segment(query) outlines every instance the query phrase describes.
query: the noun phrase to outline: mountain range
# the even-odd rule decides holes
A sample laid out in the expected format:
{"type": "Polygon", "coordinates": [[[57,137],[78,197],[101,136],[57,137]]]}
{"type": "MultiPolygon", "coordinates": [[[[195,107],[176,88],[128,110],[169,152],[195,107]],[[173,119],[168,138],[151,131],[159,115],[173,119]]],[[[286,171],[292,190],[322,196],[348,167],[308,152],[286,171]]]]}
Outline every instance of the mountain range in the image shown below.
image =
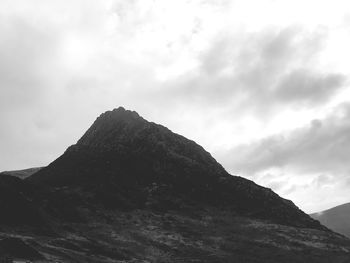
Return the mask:
{"type": "Polygon", "coordinates": [[[58,158],[46,167],[36,170],[32,175],[15,177],[17,173],[5,172],[0,175],[0,237],[0,253],[16,257],[13,247],[18,246],[18,251],[33,249],[32,255],[41,255],[26,259],[49,262],[248,262],[347,262],[350,258],[350,240],[333,232],[302,211],[290,201],[282,198],[270,189],[262,187],[247,179],[229,174],[211,155],[195,142],[173,132],[161,125],[145,120],[137,113],[121,107],[101,114],[76,144],[72,145],[58,158]],[[1,242],[10,243],[11,253],[1,246],[1,242]]]}

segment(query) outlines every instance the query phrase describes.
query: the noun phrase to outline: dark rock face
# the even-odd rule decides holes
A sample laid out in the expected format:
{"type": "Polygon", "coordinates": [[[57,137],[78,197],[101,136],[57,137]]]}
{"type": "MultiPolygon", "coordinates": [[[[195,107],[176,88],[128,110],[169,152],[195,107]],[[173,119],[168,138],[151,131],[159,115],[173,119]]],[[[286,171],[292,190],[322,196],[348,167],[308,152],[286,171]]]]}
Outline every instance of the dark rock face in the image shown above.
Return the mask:
{"type": "Polygon", "coordinates": [[[224,169],[212,156],[196,143],[181,136],[160,125],[145,120],[135,112],[128,111],[123,108],[119,108],[102,114],[76,144],[68,148],[64,154],[48,166],[26,180],[30,182],[44,184],[54,188],[63,188],[77,194],[75,202],[103,204],[107,207],[125,209],[148,208],[161,210],[178,209],[198,209],[208,206],[219,207],[230,210],[242,215],[269,220],[273,222],[292,226],[325,229],[324,227],[297,208],[292,202],[281,198],[269,189],[258,186],[253,182],[240,177],[230,175],[224,169]]]}

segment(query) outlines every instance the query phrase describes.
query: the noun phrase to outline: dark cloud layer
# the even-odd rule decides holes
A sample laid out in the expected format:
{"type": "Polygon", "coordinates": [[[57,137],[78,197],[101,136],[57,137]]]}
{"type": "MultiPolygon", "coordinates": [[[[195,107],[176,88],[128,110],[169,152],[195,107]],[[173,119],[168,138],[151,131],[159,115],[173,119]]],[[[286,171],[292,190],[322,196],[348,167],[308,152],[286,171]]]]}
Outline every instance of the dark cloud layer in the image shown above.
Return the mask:
{"type": "MultiPolygon", "coordinates": [[[[306,127],[295,130],[286,134],[277,134],[249,144],[238,146],[233,149],[224,157],[226,166],[232,170],[250,176],[267,170],[273,168],[287,168],[295,173],[300,175],[309,174],[330,174],[335,176],[339,179],[350,175],[350,167],[348,161],[350,154],[350,104],[345,104],[338,108],[329,116],[324,119],[314,120],[306,127]]],[[[322,175],[315,183],[320,184],[324,182],[328,179],[327,175],[322,175]]]]}
{"type": "Polygon", "coordinates": [[[289,73],[279,82],[274,91],[275,97],[283,103],[284,102],[298,103],[302,105],[305,104],[318,104],[327,102],[332,96],[334,94],[344,85],[345,81],[345,76],[340,74],[328,73],[321,74],[319,73],[311,72],[308,70],[299,69],[289,73]]]}
{"type": "Polygon", "coordinates": [[[284,107],[301,107],[301,108],[322,106],[343,88],[346,82],[345,75],[335,72],[318,70],[316,66],[318,55],[322,50],[323,44],[327,36],[327,30],[322,28],[309,33],[296,25],[280,30],[271,28],[256,33],[241,32],[236,35],[219,35],[216,41],[204,52],[198,55],[199,69],[163,83],[151,96],[159,97],[161,101],[174,102],[181,100],[199,106],[208,105],[212,108],[226,108],[230,114],[244,114],[248,112],[261,117],[261,115],[267,116],[274,113],[284,107]]]}

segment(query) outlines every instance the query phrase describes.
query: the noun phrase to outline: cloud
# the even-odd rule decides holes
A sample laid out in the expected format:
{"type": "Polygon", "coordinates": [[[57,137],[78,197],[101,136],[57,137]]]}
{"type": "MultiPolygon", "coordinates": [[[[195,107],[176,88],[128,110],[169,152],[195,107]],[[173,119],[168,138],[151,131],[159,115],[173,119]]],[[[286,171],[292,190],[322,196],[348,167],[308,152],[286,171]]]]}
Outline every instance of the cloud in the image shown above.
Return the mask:
{"type": "Polygon", "coordinates": [[[247,175],[252,175],[260,171],[275,168],[289,168],[301,174],[308,173],[323,173],[327,172],[341,176],[346,175],[350,172],[350,167],[346,161],[350,153],[350,105],[346,104],[338,107],[334,112],[324,119],[318,119],[312,120],[308,126],[304,127],[282,134],[273,135],[258,141],[243,145],[238,146],[230,151],[232,153],[227,155],[226,163],[229,163],[230,170],[241,172],[247,175]]]}
{"type": "Polygon", "coordinates": [[[307,103],[314,104],[318,104],[327,102],[332,96],[339,89],[344,86],[345,80],[345,75],[331,73],[319,74],[305,70],[299,69],[289,73],[287,76],[285,76],[277,86],[275,92],[277,98],[283,103],[284,101],[288,102],[295,102],[301,104],[307,103]]]}
{"type": "Polygon", "coordinates": [[[308,195],[309,205],[302,204],[308,209],[317,207],[324,208],[332,205],[336,202],[347,202],[350,197],[347,191],[350,173],[350,167],[347,160],[350,155],[350,103],[345,103],[338,106],[324,118],[312,120],[307,126],[280,134],[275,134],[254,142],[237,146],[226,152],[221,152],[219,158],[230,171],[253,179],[259,183],[272,188],[284,196],[292,197],[299,202],[308,195]],[[327,191],[336,194],[337,200],[321,200],[323,196],[327,195],[327,191]]]}
{"type": "Polygon", "coordinates": [[[317,69],[318,55],[322,50],[323,44],[327,38],[327,30],[322,28],[309,32],[298,26],[291,26],[283,29],[268,28],[260,32],[250,32],[242,31],[234,35],[223,35],[219,34],[210,47],[204,51],[199,53],[197,57],[198,67],[176,78],[165,81],[159,88],[154,90],[155,96],[168,103],[177,100],[190,101],[193,106],[203,107],[210,104],[211,109],[217,107],[221,108],[225,107],[231,115],[251,113],[257,115],[264,115],[264,119],[277,111],[289,107],[300,108],[319,107],[330,101],[346,84],[346,75],[339,73],[317,69]]]}
{"type": "Polygon", "coordinates": [[[312,183],[316,185],[316,187],[320,188],[321,187],[325,187],[333,184],[336,178],[333,176],[329,174],[321,174],[317,176],[312,183]]]}
{"type": "Polygon", "coordinates": [[[52,62],[48,59],[54,55],[55,45],[56,47],[54,33],[49,33],[21,19],[15,18],[1,20],[0,31],[1,36],[0,45],[0,107],[2,111],[6,111],[9,106],[14,107],[24,107],[30,103],[36,103],[45,92],[44,88],[51,74],[48,68],[52,69],[52,62]]]}

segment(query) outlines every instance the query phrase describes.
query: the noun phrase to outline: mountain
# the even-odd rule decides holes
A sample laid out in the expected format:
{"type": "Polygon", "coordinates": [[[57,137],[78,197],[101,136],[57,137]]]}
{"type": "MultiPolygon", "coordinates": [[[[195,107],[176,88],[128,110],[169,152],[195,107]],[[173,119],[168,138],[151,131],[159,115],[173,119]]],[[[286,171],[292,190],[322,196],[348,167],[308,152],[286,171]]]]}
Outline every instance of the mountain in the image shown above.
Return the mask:
{"type": "Polygon", "coordinates": [[[0,173],[0,177],[2,174],[14,176],[20,178],[20,179],[24,179],[39,171],[43,167],[36,167],[34,168],[30,168],[21,170],[9,171],[5,171],[0,173]]]}
{"type": "Polygon", "coordinates": [[[310,216],[315,219],[319,221],[324,225],[333,230],[348,237],[350,237],[350,203],[346,203],[321,212],[311,214],[310,216]]]}
{"type": "Polygon", "coordinates": [[[0,241],[14,237],[45,258],[46,262],[224,262],[263,262],[306,262],[348,262],[350,258],[350,240],[331,231],[303,212],[290,201],[282,198],[272,191],[242,177],[230,175],[209,153],[196,143],[171,131],[165,127],[145,120],[135,112],[119,108],[101,114],[76,144],[72,145],[55,161],[23,180],[6,174],[0,175],[0,214],[5,216],[0,218],[0,241]]]}
{"type": "Polygon", "coordinates": [[[66,187],[79,194],[80,200],[86,200],[84,193],[93,194],[93,200],[98,200],[101,204],[117,208],[131,209],[149,207],[163,210],[195,206],[195,207],[208,205],[228,209],[237,213],[257,218],[268,219],[273,222],[292,226],[325,229],[317,221],[313,220],[299,209],[290,201],[283,199],[269,189],[257,185],[253,182],[246,179],[228,174],[225,170],[212,156],[196,143],[172,132],[163,126],[147,121],[134,112],[119,108],[103,114],[99,117],[77,143],[69,148],[62,156],[48,166],[42,169],[27,180],[31,182],[43,183],[53,187],[66,187]]]}

